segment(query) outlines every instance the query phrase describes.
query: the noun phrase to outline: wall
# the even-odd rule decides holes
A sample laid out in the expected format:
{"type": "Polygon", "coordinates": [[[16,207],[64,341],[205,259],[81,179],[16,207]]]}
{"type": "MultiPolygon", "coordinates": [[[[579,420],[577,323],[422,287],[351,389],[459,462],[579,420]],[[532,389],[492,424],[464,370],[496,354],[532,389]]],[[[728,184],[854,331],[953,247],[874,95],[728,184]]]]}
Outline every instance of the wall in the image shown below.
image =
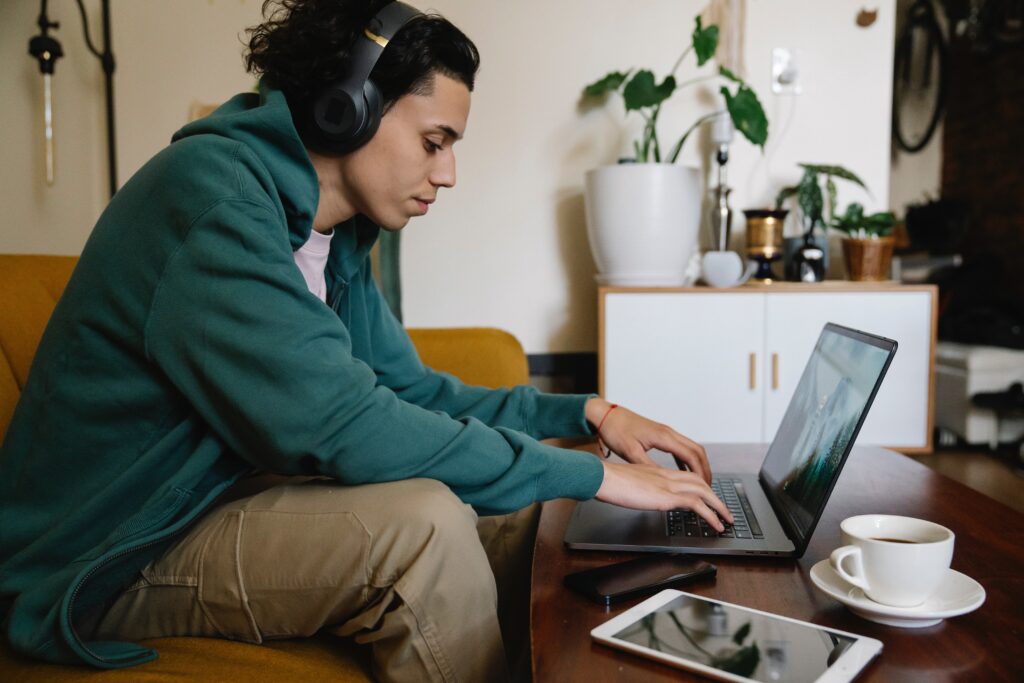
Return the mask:
{"type": "MultiPolygon", "coordinates": [[[[497,325],[516,333],[529,353],[593,351],[596,347],[596,284],[583,219],[582,184],[585,171],[628,153],[635,120],[624,127],[619,103],[581,112],[577,98],[582,86],[610,70],[643,65],[663,75],[675,60],[705,2],[669,0],[583,0],[498,2],[477,0],[435,0],[430,4],[466,31],[481,48],[482,64],[466,139],[458,145],[460,183],[403,233],[404,310],[409,325],[497,325]]],[[[743,141],[733,145],[730,181],[735,209],[766,205],[780,186],[798,179],[797,161],[843,163],[869,183],[872,195],[841,189],[841,202],[860,200],[873,210],[889,204],[889,124],[894,0],[880,0],[877,22],[865,30],[854,24],[863,3],[846,0],[812,3],[795,0],[749,0],[744,53],[748,79],[760,95],[770,119],[771,136],[764,154],[743,141]],[[769,87],[771,49],[776,46],[802,50],[803,96],[775,97],[769,87]]],[[[26,251],[76,253],[105,202],[105,172],[100,68],[85,52],[72,0],[53,0],[52,13],[65,23],[59,34],[68,54],[56,82],[63,107],[57,114],[63,152],[57,188],[43,190],[35,151],[36,83],[34,62],[23,52],[34,29],[36,3],[0,3],[0,44],[7,67],[0,75],[4,144],[9,159],[0,181],[8,218],[0,232],[0,252],[26,251]]],[[[195,101],[218,101],[252,85],[241,66],[239,32],[259,19],[257,0],[113,0],[121,181],[165,144],[195,101]]],[[[710,90],[697,88],[667,105],[662,116],[662,140],[673,140],[706,108],[710,90]]],[[[682,156],[687,164],[702,161],[701,141],[691,141],[682,156]]],[[[87,2],[98,31],[98,1],[87,2]]],[[[691,61],[681,73],[695,74],[691,61]]]]}
{"type": "MultiPolygon", "coordinates": [[[[54,34],[62,45],[66,57],[58,60],[52,82],[55,144],[55,185],[46,186],[43,137],[43,89],[37,61],[27,53],[29,39],[39,32],[36,22],[39,11],[39,2],[0,2],[0,100],[0,146],[5,158],[0,167],[0,200],[4,209],[0,227],[0,252],[77,254],[108,198],[103,87],[103,78],[99,63],[86,49],[77,8],[73,0],[56,0],[50,3],[50,19],[60,21],[64,27],[54,34]]],[[[100,41],[99,1],[87,0],[86,7],[96,19],[93,26],[94,43],[100,41]]]]}

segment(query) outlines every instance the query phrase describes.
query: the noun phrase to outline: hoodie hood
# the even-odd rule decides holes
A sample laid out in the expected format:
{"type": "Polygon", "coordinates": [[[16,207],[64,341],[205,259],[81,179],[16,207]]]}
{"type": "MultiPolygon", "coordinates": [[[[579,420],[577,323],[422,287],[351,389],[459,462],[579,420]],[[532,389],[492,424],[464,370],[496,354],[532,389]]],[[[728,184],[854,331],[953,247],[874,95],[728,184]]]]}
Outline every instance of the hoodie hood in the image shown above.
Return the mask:
{"type": "MultiPolygon", "coordinates": [[[[273,182],[277,197],[270,197],[283,208],[287,220],[289,240],[293,252],[308,242],[319,200],[319,182],[308,153],[296,129],[284,93],[261,82],[258,93],[251,92],[236,95],[209,115],[184,126],[173,135],[171,143],[195,136],[214,135],[243,144],[256,156],[266,169],[273,182]]],[[[358,215],[336,227],[328,264],[329,271],[350,279],[365,260],[378,237],[380,228],[364,216],[358,215]]]]}

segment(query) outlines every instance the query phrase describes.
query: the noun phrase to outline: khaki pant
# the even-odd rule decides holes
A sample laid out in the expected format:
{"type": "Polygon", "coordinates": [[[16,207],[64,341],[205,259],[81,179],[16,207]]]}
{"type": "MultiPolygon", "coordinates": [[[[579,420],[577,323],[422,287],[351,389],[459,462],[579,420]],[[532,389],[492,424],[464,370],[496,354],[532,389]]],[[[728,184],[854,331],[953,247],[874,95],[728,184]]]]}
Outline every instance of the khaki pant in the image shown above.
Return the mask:
{"type": "Polygon", "coordinates": [[[181,540],[148,566],[95,626],[95,638],[136,640],[169,636],[211,636],[256,643],[266,640],[310,636],[323,628],[371,646],[375,676],[386,681],[499,681],[508,679],[510,667],[516,679],[529,678],[528,617],[530,561],[539,508],[535,505],[508,516],[480,518],[442,483],[425,479],[349,487],[327,478],[289,478],[266,475],[243,480],[181,540]],[[510,656],[507,664],[502,634],[510,656]]]}

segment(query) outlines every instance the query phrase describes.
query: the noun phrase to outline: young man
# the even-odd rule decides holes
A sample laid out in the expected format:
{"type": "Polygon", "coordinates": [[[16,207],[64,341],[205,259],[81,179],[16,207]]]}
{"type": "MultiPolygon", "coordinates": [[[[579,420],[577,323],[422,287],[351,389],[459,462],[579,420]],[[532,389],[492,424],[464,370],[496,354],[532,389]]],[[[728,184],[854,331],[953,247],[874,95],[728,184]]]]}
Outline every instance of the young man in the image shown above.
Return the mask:
{"type": "Polygon", "coordinates": [[[0,597],[7,637],[15,648],[36,658],[114,668],[150,661],[157,653],[129,642],[157,636],[206,635],[249,641],[309,635],[325,627],[372,646],[376,675],[385,680],[497,681],[507,676],[494,574],[506,561],[496,541],[478,528],[478,515],[502,515],[554,497],[591,498],[643,509],[693,508],[718,528],[730,513],[709,489],[710,470],[704,450],[676,432],[595,396],[548,396],[528,387],[497,391],[471,387],[425,368],[372,282],[368,254],[380,230],[400,230],[456,181],[454,146],[465,132],[478,56],[470,40],[438,16],[408,16],[390,40],[365,30],[389,2],[293,0],[252,32],[249,68],[262,76],[260,94],[240,95],[206,118],[187,126],[120,190],[100,219],[44,335],[0,456],[0,597]],[[325,84],[336,83],[368,40],[387,44],[370,72],[384,109],[378,126],[342,151],[311,123],[325,84]],[[634,464],[622,465],[538,443],[548,436],[594,434],[598,429],[605,444],[634,464]],[[659,469],[645,454],[653,446],[673,453],[690,471],[659,469]]]}

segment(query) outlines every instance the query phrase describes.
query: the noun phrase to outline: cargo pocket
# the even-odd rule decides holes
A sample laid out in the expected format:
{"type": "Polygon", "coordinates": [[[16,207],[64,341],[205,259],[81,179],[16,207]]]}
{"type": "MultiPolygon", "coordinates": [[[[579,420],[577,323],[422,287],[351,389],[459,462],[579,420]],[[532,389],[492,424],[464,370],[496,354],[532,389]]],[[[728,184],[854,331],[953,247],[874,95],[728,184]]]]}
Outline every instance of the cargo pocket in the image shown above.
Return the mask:
{"type": "Polygon", "coordinates": [[[203,531],[205,535],[198,558],[198,571],[197,592],[199,604],[206,617],[223,638],[252,643],[262,643],[262,639],[248,604],[242,580],[239,562],[239,540],[244,511],[235,510],[220,516],[203,531]]]}

